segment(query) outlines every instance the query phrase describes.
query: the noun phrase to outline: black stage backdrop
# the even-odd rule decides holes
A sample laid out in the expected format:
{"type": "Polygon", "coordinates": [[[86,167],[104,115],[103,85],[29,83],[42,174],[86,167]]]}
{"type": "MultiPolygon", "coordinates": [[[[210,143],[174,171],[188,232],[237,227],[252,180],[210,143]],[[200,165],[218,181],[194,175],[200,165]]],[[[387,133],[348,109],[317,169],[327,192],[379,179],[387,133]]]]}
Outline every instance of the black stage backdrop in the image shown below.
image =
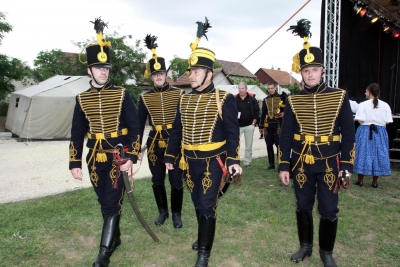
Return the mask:
{"type": "MultiPolygon", "coordinates": [[[[366,16],[361,17],[354,12],[353,8],[354,4],[348,0],[341,0],[340,29],[339,79],[339,87],[348,91],[350,99],[360,102],[365,101],[365,90],[368,85],[372,83],[378,83],[381,87],[381,94],[380,99],[388,103],[391,108],[393,113],[400,113],[400,79],[398,78],[399,72],[400,57],[399,53],[400,45],[400,38],[395,38],[390,34],[383,33],[382,22],[378,21],[372,24],[366,16]]],[[[400,119],[394,119],[394,123],[388,125],[387,129],[389,136],[389,146],[392,147],[392,141],[396,136],[396,129],[400,129],[400,119]]],[[[324,45],[325,0],[322,0],[321,11],[321,38],[320,43],[322,49],[324,45]]]]}
{"type": "MultiPolygon", "coordinates": [[[[399,58],[400,38],[395,38],[389,34],[384,33],[382,29],[382,24],[379,20],[375,23],[371,24],[369,19],[365,16],[361,17],[353,11],[354,4],[348,0],[342,0],[341,5],[339,71],[339,87],[348,90],[350,98],[359,102],[365,99],[365,90],[368,85],[372,83],[379,83],[381,86],[381,99],[389,104],[393,113],[400,113],[400,79],[397,78],[400,64],[399,58]]],[[[322,0],[321,21],[321,49],[323,46],[324,37],[325,5],[325,0],[322,0]]]]}

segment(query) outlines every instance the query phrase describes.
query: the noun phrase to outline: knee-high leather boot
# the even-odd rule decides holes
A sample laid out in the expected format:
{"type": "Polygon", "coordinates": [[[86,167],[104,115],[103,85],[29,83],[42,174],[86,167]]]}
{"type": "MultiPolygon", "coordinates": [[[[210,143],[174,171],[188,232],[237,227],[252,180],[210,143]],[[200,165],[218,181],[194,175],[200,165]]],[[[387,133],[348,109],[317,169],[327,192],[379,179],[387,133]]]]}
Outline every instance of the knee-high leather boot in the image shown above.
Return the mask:
{"type": "Polygon", "coordinates": [[[337,266],[332,256],[333,252],[334,245],[336,237],[337,229],[338,217],[333,220],[332,220],[328,218],[321,218],[320,220],[319,233],[319,241],[320,249],[319,251],[321,259],[324,263],[324,267],[335,267],[337,266]]]}
{"type": "Polygon", "coordinates": [[[183,225],[181,219],[181,215],[183,196],[183,187],[179,188],[172,188],[171,191],[171,205],[172,219],[174,228],[182,228],[183,225]]]}
{"type": "MultiPolygon", "coordinates": [[[[196,240],[192,245],[192,249],[196,251],[198,251],[198,240],[196,240]]],[[[198,227],[199,225],[199,213],[197,209],[195,209],[197,221],[198,223],[198,227]]]]}
{"type": "MultiPolygon", "coordinates": [[[[121,234],[119,224],[119,220],[118,220],[116,232],[112,243],[111,249],[111,253],[113,253],[121,243],[121,239],[120,238],[121,234]]],[[[102,212],[103,220],[103,224],[106,218],[106,215],[102,212]]]]}
{"type": "Polygon", "coordinates": [[[117,215],[109,216],[105,215],[105,217],[103,225],[102,237],[101,238],[99,254],[96,260],[93,264],[92,266],[95,267],[108,267],[110,262],[110,258],[112,254],[112,246],[114,238],[115,238],[117,226],[119,224],[120,216],[118,213],[117,215]]]}
{"type": "Polygon", "coordinates": [[[159,216],[156,218],[155,223],[158,227],[164,224],[165,220],[169,217],[167,201],[167,197],[165,187],[160,185],[156,185],[158,186],[153,186],[153,190],[156,202],[159,212],[159,216]]]}
{"type": "Polygon", "coordinates": [[[208,267],[208,262],[213,244],[215,234],[216,222],[216,218],[204,216],[205,215],[200,215],[199,219],[198,240],[198,244],[199,248],[198,253],[198,257],[196,262],[195,267],[208,267]]]}
{"type": "Polygon", "coordinates": [[[301,210],[296,211],[298,234],[300,245],[300,249],[291,256],[291,261],[298,263],[299,261],[303,261],[305,257],[309,257],[312,255],[313,239],[313,223],[312,212],[303,211],[301,210]]]}
{"type": "Polygon", "coordinates": [[[274,154],[273,145],[267,145],[267,152],[268,156],[269,166],[265,168],[265,170],[274,169],[275,169],[274,160],[274,154]]]}

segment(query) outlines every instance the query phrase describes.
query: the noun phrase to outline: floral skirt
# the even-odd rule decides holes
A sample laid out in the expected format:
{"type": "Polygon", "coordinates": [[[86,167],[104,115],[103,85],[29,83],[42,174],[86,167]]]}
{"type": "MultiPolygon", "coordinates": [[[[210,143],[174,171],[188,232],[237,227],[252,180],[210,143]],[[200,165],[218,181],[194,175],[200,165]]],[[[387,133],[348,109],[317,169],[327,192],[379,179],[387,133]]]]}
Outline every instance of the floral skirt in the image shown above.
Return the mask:
{"type": "Polygon", "coordinates": [[[391,174],[389,154],[388,141],[388,135],[385,127],[381,126],[376,126],[376,130],[370,130],[370,125],[361,125],[357,128],[356,137],[356,150],[354,166],[354,173],[372,176],[387,176],[391,174]]]}

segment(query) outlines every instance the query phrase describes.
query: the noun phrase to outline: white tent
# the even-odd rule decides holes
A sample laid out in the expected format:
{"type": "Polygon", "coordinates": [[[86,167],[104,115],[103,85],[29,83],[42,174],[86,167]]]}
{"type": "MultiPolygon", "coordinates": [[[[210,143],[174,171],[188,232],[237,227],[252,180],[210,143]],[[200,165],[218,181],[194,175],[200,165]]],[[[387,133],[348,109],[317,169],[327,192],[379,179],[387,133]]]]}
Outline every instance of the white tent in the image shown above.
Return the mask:
{"type": "Polygon", "coordinates": [[[63,76],[57,75],[38,84],[12,93],[10,99],[5,128],[21,138],[34,139],[64,139],[70,137],[71,124],[75,102],[75,96],[79,93],[88,90],[90,78],[86,76],[63,76]]]}
{"type": "MultiPolygon", "coordinates": [[[[267,98],[267,94],[266,94],[256,85],[247,85],[248,91],[249,92],[255,94],[255,96],[256,100],[261,102],[266,96],[267,98]]],[[[217,85],[216,87],[222,90],[227,91],[235,95],[236,94],[238,94],[238,85],[217,85]]]]}

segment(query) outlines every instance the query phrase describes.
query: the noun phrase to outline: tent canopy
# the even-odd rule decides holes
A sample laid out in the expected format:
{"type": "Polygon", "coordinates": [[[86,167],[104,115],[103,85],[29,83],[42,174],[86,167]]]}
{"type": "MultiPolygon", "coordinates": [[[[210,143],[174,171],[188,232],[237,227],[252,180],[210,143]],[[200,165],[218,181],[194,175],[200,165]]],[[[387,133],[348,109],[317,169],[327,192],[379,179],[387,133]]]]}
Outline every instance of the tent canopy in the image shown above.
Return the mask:
{"type": "Polygon", "coordinates": [[[70,137],[71,124],[75,102],[75,98],[78,93],[88,90],[90,78],[86,76],[63,76],[57,75],[40,83],[18,91],[11,93],[5,128],[21,138],[34,139],[65,139],[70,137]]]}

